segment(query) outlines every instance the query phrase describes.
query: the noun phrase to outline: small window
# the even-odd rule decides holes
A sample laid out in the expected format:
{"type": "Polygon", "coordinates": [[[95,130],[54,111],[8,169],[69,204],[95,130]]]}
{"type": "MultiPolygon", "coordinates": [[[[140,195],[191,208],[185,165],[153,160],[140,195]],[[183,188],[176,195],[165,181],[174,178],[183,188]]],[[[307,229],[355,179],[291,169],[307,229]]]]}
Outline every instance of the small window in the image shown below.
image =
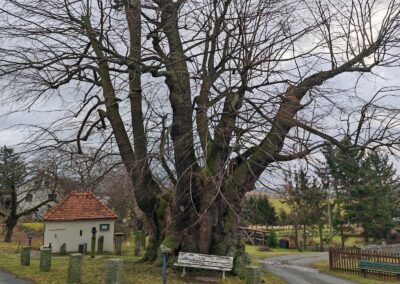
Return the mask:
{"type": "Polygon", "coordinates": [[[80,236],[82,236],[82,232],[83,233],[81,229],[80,231],[80,236]]]}
{"type": "Polygon", "coordinates": [[[57,194],[53,193],[49,193],[51,194],[48,194],[48,199],[51,201],[56,202],[57,200],[57,194]]]}
{"type": "Polygon", "coordinates": [[[109,229],[110,225],[108,224],[100,224],[100,231],[109,231],[109,229]]]}
{"type": "Polygon", "coordinates": [[[32,202],[33,196],[33,194],[31,193],[27,193],[26,198],[26,202],[32,202]]]}

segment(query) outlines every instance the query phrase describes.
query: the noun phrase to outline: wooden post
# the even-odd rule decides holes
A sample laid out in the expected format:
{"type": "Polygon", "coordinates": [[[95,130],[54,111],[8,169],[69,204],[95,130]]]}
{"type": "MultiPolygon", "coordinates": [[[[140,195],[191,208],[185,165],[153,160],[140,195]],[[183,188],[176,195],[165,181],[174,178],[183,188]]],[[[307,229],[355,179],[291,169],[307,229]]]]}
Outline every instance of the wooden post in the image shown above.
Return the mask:
{"type": "Polygon", "coordinates": [[[172,253],[172,249],[169,248],[163,245],[161,245],[160,248],[162,255],[162,270],[163,284],[166,284],[167,282],[167,264],[168,256],[172,253]]]}

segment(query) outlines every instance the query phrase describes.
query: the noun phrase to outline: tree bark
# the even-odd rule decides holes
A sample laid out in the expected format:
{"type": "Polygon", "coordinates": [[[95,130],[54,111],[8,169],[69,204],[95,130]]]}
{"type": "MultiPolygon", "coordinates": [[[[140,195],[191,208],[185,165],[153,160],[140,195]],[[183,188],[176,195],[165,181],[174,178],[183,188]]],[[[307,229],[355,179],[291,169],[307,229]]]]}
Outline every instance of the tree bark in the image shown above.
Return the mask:
{"type": "Polygon", "coordinates": [[[321,252],[324,251],[323,238],[323,223],[321,219],[319,219],[318,225],[319,229],[319,233],[320,245],[320,250],[321,252]]]}
{"type": "Polygon", "coordinates": [[[5,224],[6,224],[6,231],[4,237],[4,241],[9,243],[12,241],[13,231],[18,222],[17,209],[18,206],[17,201],[17,197],[16,190],[15,186],[11,185],[10,195],[11,199],[10,206],[10,212],[7,216],[5,224]]]}

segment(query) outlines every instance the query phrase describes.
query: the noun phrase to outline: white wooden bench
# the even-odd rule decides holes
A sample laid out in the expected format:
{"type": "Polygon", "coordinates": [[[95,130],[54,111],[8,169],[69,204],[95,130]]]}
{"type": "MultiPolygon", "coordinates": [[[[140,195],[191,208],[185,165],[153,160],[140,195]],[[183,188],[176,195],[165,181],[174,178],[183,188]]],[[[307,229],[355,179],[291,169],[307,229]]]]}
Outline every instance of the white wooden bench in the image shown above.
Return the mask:
{"type": "Polygon", "coordinates": [[[182,278],[185,274],[185,269],[186,267],[206,269],[213,270],[219,270],[223,272],[222,278],[226,277],[225,276],[225,271],[231,271],[233,267],[233,257],[213,255],[199,254],[195,253],[179,252],[178,259],[174,266],[183,267],[182,278]]]}

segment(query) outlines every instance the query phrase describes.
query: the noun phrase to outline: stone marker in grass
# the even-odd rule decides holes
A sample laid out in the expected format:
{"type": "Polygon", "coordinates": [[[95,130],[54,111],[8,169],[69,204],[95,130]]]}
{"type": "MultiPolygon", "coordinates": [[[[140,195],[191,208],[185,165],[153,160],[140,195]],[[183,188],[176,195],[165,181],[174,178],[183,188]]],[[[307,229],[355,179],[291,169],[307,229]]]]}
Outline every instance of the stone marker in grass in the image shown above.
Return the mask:
{"type": "Polygon", "coordinates": [[[123,260],[121,259],[110,259],[106,262],[105,283],[106,284],[122,284],[123,278],[123,260]]]}
{"type": "Polygon", "coordinates": [[[123,233],[115,233],[115,250],[117,255],[121,255],[122,253],[122,247],[123,237],[123,233]]]}
{"type": "Polygon", "coordinates": [[[45,272],[49,272],[51,268],[51,261],[52,253],[52,249],[48,247],[42,247],[40,250],[40,271],[45,272]]]}
{"type": "Polygon", "coordinates": [[[70,258],[68,270],[68,276],[67,283],[79,283],[81,282],[82,262],[83,259],[82,254],[78,253],[72,253],[71,255],[70,253],[70,258]]]}
{"type": "Polygon", "coordinates": [[[103,253],[104,241],[104,236],[100,236],[98,239],[98,243],[97,250],[99,254],[102,254],[103,253]]]}
{"type": "Polygon", "coordinates": [[[59,254],[62,255],[66,255],[67,254],[66,247],[66,243],[63,243],[60,248],[59,254]]]}
{"type": "Polygon", "coordinates": [[[142,243],[142,231],[138,231],[140,230],[136,231],[135,232],[135,243],[134,256],[139,256],[141,255],[142,243]]]}
{"type": "Polygon", "coordinates": [[[20,257],[20,261],[21,265],[25,266],[29,266],[30,264],[30,255],[31,247],[29,246],[25,247],[22,247],[20,257]]]}
{"type": "Polygon", "coordinates": [[[262,283],[260,267],[254,266],[248,266],[246,267],[245,276],[245,284],[258,284],[262,283]]]}

